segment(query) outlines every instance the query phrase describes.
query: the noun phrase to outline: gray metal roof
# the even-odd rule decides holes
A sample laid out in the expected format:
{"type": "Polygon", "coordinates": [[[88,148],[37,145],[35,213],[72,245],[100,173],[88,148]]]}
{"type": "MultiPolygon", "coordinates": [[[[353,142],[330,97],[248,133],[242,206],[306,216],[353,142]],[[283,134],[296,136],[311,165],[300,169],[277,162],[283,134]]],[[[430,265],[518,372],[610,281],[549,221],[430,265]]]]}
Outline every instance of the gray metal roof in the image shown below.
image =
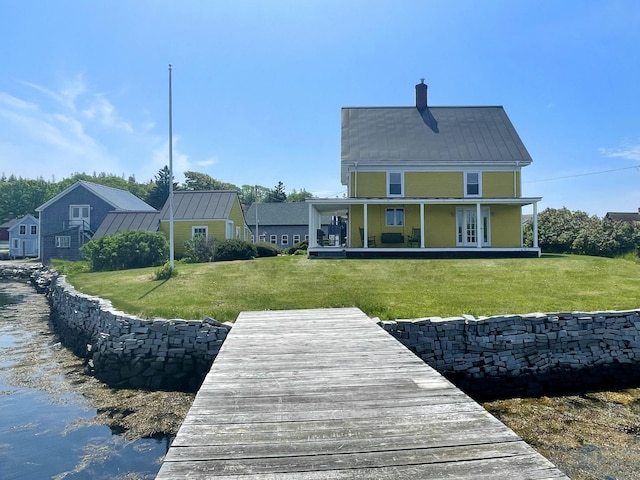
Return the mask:
{"type": "Polygon", "coordinates": [[[245,216],[246,221],[249,226],[255,225],[256,221],[256,209],[257,207],[258,223],[261,225],[309,225],[309,205],[303,202],[284,202],[282,203],[255,203],[250,206],[245,216]]]}
{"type": "Polygon", "coordinates": [[[151,212],[147,211],[137,212],[112,211],[114,212],[109,212],[94,234],[93,239],[97,239],[107,235],[112,235],[121,232],[130,230],[156,232],[159,230],[159,223],[160,213],[156,211],[151,212]]]}
{"type": "MultiPolygon", "coordinates": [[[[227,219],[231,212],[232,207],[238,196],[237,191],[221,191],[178,191],[174,192],[174,220],[204,220],[227,219]]],[[[166,201],[161,212],[161,220],[165,221],[169,221],[169,200],[166,201]]]]}
{"type": "Polygon", "coordinates": [[[128,191],[106,186],[100,185],[83,180],[79,180],[66,189],[37,208],[36,211],[42,211],[50,205],[73,190],[82,186],[113,206],[114,210],[123,211],[155,211],[155,209],[128,191]]]}
{"type": "Polygon", "coordinates": [[[346,107],[342,109],[342,182],[347,183],[347,168],[356,162],[363,166],[381,164],[396,164],[400,167],[408,163],[441,166],[469,163],[483,163],[494,164],[520,162],[521,167],[531,163],[532,159],[502,106],[475,107],[429,107],[421,111],[415,107],[346,107]]]}

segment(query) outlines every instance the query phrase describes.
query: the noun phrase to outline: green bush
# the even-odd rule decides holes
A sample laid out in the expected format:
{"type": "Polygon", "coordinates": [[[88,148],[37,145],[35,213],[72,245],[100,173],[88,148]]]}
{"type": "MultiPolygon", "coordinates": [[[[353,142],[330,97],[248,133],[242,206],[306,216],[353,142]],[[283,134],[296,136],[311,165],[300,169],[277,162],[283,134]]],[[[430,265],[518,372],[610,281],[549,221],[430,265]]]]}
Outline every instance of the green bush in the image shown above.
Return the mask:
{"type": "Polygon", "coordinates": [[[202,263],[214,261],[214,257],[216,242],[215,238],[211,238],[203,235],[197,235],[192,239],[185,241],[185,260],[189,263],[202,263]]]}
{"type": "Polygon", "coordinates": [[[285,249],[285,253],[290,254],[300,254],[299,251],[303,251],[302,255],[307,253],[306,252],[308,249],[308,244],[309,244],[308,240],[304,240],[296,243],[287,249],[285,249]]]}
{"type": "Polygon", "coordinates": [[[258,255],[256,247],[250,242],[234,239],[220,241],[216,244],[214,261],[244,260],[254,258],[258,255]]]}
{"type": "Polygon", "coordinates": [[[162,265],[167,260],[169,253],[168,243],[164,235],[158,232],[136,231],[127,231],[114,235],[108,235],[96,240],[92,240],[80,248],[91,265],[91,271],[118,270],[162,265]]]}
{"type": "Polygon", "coordinates": [[[257,257],[273,257],[279,255],[279,250],[277,245],[271,243],[265,242],[259,242],[254,245],[257,251],[257,257]]]}
{"type": "Polygon", "coordinates": [[[176,268],[171,268],[170,262],[165,262],[162,266],[155,270],[153,276],[154,280],[168,280],[169,278],[177,276],[178,273],[176,268]]]}
{"type": "MultiPolygon", "coordinates": [[[[595,216],[590,216],[584,212],[578,211],[573,212],[565,208],[559,209],[548,208],[538,215],[538,239],[541,250],[547,253],[564,253],[611,257],[623,255],[635,251],[640,251],[640,224],[636,223],[613,221],[595,216]]],[[[532,246],[533,242],[532,225],[531,221],[525,225],[524,234],[526,246],[532,246]]]]}

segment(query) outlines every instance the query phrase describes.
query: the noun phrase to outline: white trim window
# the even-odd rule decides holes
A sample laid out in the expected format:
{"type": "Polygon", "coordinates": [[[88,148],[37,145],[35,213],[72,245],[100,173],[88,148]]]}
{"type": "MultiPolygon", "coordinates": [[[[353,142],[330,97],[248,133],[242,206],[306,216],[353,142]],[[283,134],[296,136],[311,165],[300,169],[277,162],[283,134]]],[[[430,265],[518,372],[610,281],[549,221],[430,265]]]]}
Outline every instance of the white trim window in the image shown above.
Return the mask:
{"type": "Polygon", "coordinates": [[[251,233],[250,238],[251,243],[255,243],[255,238],[253,234],[252,235],[251,233]]]}
{"type": "Polygon", "coordinates": [[[259,236],[259,242],[266,242],[266,234],[262,234],[260,235],[259,236]]]}
{"type": "Polygon", "coordinates": [[[37,225],[31,225],[30,232],[31,235],[37,235],[37,225]]]}
{"type": "Polygon", "coordinates": [[[79,226],[83,228],[90,226],[90,205],[70,205],[69,210],[69,222],[70,226],[79,226]]]}
{"type": "Polygon", "coordinates": [[[281,244],[284,245],[288,245],[289,241],[289,235],[287,234],[283,234],[281,237],[281,244]]]}
{"type": "Polygon", "coordinates": [[[480,172],[465,172],[464,179],[465,182],[464,187],[465,197],[478,197],[482,195],[482,186],[481,182],[482,176],[480,172]]]}
{"type": "Polygon", "coordinates": [[[55,239],[55,247],[58,248],[70,248],[71,244],[71,237],[69,236],[56,236],[55,239]]]}
{"type": "Polygon", "coordinates": [[[241,228],[240,226],[236,226],[236,239],[240,239],[241,237],[241,228]]]}
{"type": "Polygon", "coordinates": [[[490,213],[489,208],[485,207],[481,208],[481,225],[478,225],[477,218],[477,207],[458,207],[456,210],[456,232],[457,230],[456,242],[457,246],[466,247],[476,247],[479,233],[478,230],[479,226],[482,237],[482,246],[490,246],[490,213]]]}
{"type": "Polygon", "coordinates": [[[192,226],[192,234],[191,238],[193,239],[198,236],[203,236],[205,239],[208,238],[208,227],[206,226],[192,226]]]}
{"type": "Polygon", "coordinates": [[[26,235],[26,225],[22,224],[23,225],[19,225],[19,235],[26,235]]]}
{"type": "Polygon", "coordinates": [[[300,243],[300,240],[301,238],[299,234],[294,234],[293,237],[293,243],[295,244],[300,243]]]}
{"type": "Polygon", "coordinates": [[[387,172],[387,197],[404,197],[404,176],[402,172],[387,172]]]}
{"type": "Polygon", "coordinates": [[[275,244],[277,244],[277,235],[270,235],[270,243],[275,244]]]}
{"type": "Polygon", "coordinates": [[[227,220],[226,223],[225,239],[233,239],[234,227],[234,222],[230,220],[227,220]]]}
{"type": "Polygon", "coordinates": [[[386,226],[404,226],[404,208],[387,208],[386,211],[386,226]]]}
{"type": "Polygon", "coordinates": [[[309,235],[307,234],[305,234],[304,239],[306,241],[310,240],[309,239],[309,235]]]}

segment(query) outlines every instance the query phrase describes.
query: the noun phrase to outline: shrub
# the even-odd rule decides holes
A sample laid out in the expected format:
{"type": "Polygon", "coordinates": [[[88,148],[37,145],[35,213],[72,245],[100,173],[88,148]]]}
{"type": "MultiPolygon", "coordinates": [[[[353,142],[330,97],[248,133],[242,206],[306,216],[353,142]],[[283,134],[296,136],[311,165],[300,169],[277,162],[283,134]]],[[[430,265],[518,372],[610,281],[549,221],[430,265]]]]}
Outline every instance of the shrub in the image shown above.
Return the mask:
{"type": "Polygon", "coordinates": [[[203,235],[197,235],[192,239],[185,241],[185,261],[192,263],[199,263],[212,262],[214,259],[214,255],[216,242],[215,238],[207,237],[203,235]]]}
{"type": "Polygon", "coordinates": [[[234,239],[226,240],[217,243],[215,250],[214,260],[217,261],[244,260],[254,258],[258,255],[256,247],[250,242],[234,239]]]}
{"type": "Polygon", "coordinates": [[[158,232],[136,231],[127,231],[114,235],[108,235],[96,240],[92,240],[80,248],[90,262],[92,271],[118,270],[162,265],[167,260],[169,253],[168,243],[164,235],[158,232]]]}
{"type": "Polygon", "coordinates": [[[304,240],[296,243],[287,249],[285,249],[285,253],[290,254],[300,254],[297,252],[302,250],[304,254],[308,248],[308,240],[304,240]]]}
{"type": "Polygon", "coordinates": [[[162,265],[162,266],[155,270],[153,276],[154,280],[168,280],[169,278],[177,276],[178,273],[176,267],[172,268],[168,261],[162,265]]]}
{"type": "Polygon", "coordinates": [[[259,242],[254,245],[257,251],[257,257],[270,257],[277,256],[279,252],[278,246],[271,243],[265,242],[259,242]]]}

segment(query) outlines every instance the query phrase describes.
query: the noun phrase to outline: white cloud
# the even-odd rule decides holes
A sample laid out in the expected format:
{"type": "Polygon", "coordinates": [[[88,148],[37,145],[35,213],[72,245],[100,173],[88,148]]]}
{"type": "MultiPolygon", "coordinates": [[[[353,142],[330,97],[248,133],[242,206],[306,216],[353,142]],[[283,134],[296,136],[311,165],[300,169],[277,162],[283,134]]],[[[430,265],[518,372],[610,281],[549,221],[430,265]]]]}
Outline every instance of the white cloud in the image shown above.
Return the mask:
{"type": "Polygon", "coordinates": [[[104,172],[119,175],[133,174],[144,181],[151,178],[164,164],[154,170],[149,164],[161,140],[153,132],[155,125],[151,120],[138,127],[121,116],[115,104],[104,94],[90,91],[83,75],[78,75],[56,89],[24,82],[31,89],[32,95],[20,97],[10,92],[0,92],[0,173],[11,174],[25,178],[55,178],[59,180],[76,172],[97,173],[104,172]]]}
{"type": "Polygon", "coordinates": [[[619,147],[607,148],[600,148],[599,150],[601,154],[607,157],[619,158],[623,158],[627,159],[640,161],[640,144],[625,144],[619,147]]]}

